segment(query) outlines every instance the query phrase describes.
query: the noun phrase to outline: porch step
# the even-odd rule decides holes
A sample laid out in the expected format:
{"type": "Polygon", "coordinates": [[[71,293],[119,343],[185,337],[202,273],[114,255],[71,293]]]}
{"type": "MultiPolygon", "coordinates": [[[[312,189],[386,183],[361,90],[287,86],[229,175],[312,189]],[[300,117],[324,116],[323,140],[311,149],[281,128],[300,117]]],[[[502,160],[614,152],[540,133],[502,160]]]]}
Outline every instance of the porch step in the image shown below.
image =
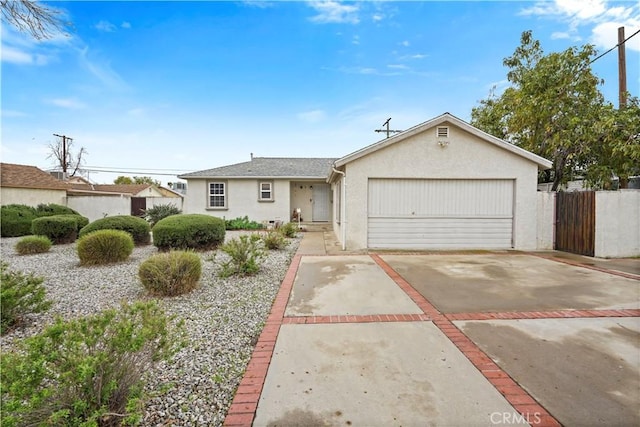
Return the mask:
{"type": "Polygon", "coordinates": [[[314,232],[327,231],[331,231],[332,227],[331,223],[327,222],[303,222],[299,225],[303,231],[314,232]]]}

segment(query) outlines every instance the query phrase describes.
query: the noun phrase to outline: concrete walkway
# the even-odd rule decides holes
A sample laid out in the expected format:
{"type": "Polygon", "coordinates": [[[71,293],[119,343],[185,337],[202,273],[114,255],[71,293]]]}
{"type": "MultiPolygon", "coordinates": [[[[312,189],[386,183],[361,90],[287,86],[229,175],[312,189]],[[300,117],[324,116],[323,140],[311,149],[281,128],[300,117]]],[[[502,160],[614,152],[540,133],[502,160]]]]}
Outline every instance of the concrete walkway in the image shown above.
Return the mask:
{"type": "Polygon", "coordinates": [[[592,265],[556,259],[554,254],[530,255],[517,253],[476,255],[346,254],[338,250],[327,232],[307,232],[304,236],[288,271],[225,420],[225,426],[426,426],[525,425],[546,426],[600,424],[640,425],[640,308],[640,276],[592,265]],[[564,279],[573,277],[577,280],[568,297],[564,279]]]}

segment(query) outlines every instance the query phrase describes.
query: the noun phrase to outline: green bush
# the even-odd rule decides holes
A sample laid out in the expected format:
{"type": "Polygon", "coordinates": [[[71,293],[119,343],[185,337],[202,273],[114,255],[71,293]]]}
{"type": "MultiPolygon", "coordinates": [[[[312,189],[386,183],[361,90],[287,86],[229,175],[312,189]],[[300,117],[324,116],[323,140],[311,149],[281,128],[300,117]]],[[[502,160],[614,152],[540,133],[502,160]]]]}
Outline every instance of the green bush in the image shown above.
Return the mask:
{"type": "Polygon", "coordinates": [[[172,296],[183,294],[195,289],[201,276],[201,261],[199,256],[193,252],[185,251],[173,251],[165,253],[157,254],[144,261],[139,268],[138,275],[144,287],[151,293],[155,295],[172,296]]]}
{"type": "Polygon", "coordinates": [[[256,234],[244,235],[232,239],[220,247],[220,250],[227,254],[231,259],[222,264],[221,277],[228,277],[234,275],[251,275],[255,274],[259,271],[261,262],[266,255],[266,252],[260,235],[256,234]]]}
{"type": "Polygon", "coordinates": [[[180,249],[209,250],[214,249],[224,241],[225,235],[225,224],[223,219],[207,215],[199,214],[181,214],[170,216],[161,220],[155,224],[153,232],[153,243],[160,250],[164,251],[172,249],[180,249]]]}
{"type": "Polygon", "coordinates": [[[25,236],[18,241],[15,246],[16,252],[21,255],[35,254],[47,252],[50,250],[52,243],[48,237],[44,236],[25,236]]]}
{"type": "Polygon", "coordinates": [[[103,230],[107,229],[114,230],[120,230],[125,231],[132,235],[135,245],[145,245],[150,243],[150,224],[145,220],[138,217],[127,215],[121,215],[102,218],[92,222],[80,230],[79,237],[82,237],[87,234],[97,230],[103,230]]]}
{"type": "Polygon", "coordinates": [[[156,205],[144,211],[144,217],[150,224],[152,228],[159,221],[169,216],[174,215],[180,214],[182,211],[172,204],[163,204],[159,205],[156,205]]]}
{"type": "Polygon", "coordinates": [[[15,351],[5,353],[0,360],[0,372],[2,400],[2,425],[8,427],[27,425],[104,426],[131,425],[141,422],[143,411],[141,398],[143,388],[142,375],[155,361],[171,357],[181,347],[184,328],[180,325],[175,326],[155,302],[137,302],[131,305],[124,303],[120,309],[111,309],[92,316],[65,321],[59,318],[41,333],[17,342],[15,351]]]}
{"type": "Polygon", "coordinates": [[[125,231],[119,230],[98,230],[93,232],[86,234],[79,239],[77,243],[77,251],[81,265],[98,265],[121,262],[126,260],[132,253],[134,246],[134,241],[130,234],[125,231]]]}
{"type": "Polygon", "coordinates": [[[263,224],[253,221],[249,220],[248,216],[244,216],[229,220],[226,220],[225,223],[226,230],[258,230],[263,228],[263,224]]]}
{"type": "Polygon", "coordinates": [[[30,274],[25,274],[21,272],[9,270],[7,264],[3,262],[0,265],[0,334],[4,334],[8,328],[17,324],[24,315],[31,313],[38,313],[47,310],[51,305],[50,301],[45,300],[45,289],[42,285],[44,279],[30,274]]]}
{"type": "Polygon", "coordinates": [[[0,235],[3,237],[16,237],[30,235],[31,233],[31,223],[37,216],[35,208],[29,206],[13,204],[0,207],[0,235]]]}
{"type": "Polygon", "coordinates": [[[39,204],[36,209],[36,215],[39,217],[45,216],[62,215],[70,214],[71,215],[80,215],[78,212],[68,207],[62,205],[56,204],[50,203],[52,204],[39,204]]]}
{"type": "Polygon", "coordinates": [[[46,236],[55,244],[61,244],[74,242],[78,235],[78,223],[77,216],[71,215],[56,215],[54,216],[47,216],[33,219],[31,228],[32,234],[46,236]]]}
{"type": "Polygon", "coordinates": [[[262,236],[262,239],[266,248],[272,250],[277,250],[282,249],[286,246],[287,242],[283,234],[277,231],[269,231],[268,233],[262,236]]]}
{"type": "Polygon", "coordinates": [[[298,230],[298,226],[296,223],[290,222],[289,222],[280,227],[279,230],[285,237],[292,238],[296,237],[296,235],[298,230]]]}

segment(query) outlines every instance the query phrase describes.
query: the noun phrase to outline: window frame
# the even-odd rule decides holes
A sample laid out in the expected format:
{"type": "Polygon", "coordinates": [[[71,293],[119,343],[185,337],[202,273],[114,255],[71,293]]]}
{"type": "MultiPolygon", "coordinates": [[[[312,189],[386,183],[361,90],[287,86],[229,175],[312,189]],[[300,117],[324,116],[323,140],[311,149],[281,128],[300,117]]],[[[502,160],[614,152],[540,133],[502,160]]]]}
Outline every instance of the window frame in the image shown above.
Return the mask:
{"type": "Polygon", "coordinates": [[[259,180],[258,183],[258,202],[274,202],[275,200],[274,189],[274,182],[271,180],[259,180]],[[263,184],[267,184],[269,186],[269,190],[267,191],[262,188],[263,184]],[[263,193],[265,193],[267,192],[269,193],[269,197],[267,198],[263,197],[263,193]]]}
{"type": "Polygon", "coordinates": [[[207,210],[228,210],[228,181],[224,180],[212,180],[207,182],[207,210]],[[223,206],[218,206],[212,205],[212,197],[223,197],[223,206]],[[221,185],[223,190],[222,194],[216,194],[212,193],[212,185],[216,184],[221,185]]]}

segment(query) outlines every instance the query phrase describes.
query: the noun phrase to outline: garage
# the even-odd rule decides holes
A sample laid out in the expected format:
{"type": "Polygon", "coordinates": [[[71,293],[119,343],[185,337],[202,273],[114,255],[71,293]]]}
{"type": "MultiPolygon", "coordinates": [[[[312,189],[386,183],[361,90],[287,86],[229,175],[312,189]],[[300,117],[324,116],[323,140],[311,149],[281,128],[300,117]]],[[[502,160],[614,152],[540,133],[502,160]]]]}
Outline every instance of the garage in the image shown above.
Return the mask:
{"type": "Polygon", "coordinates": [[[351,153],[334,162],[328,181],[332,185],[334,205],[333,228],[344,249],[352,250],[401,249],[412,250],[505,249],[530,250],[537,247],[538,210],[537,183],[539,171],[552,167],[552,162],[482,131],[448,113],[439,116],[351,153]]]}
{"type": "Polygon", "coordinates": [[[368,248],[409,249],[447,249],[466,248],[507,249],[513,247],[514,180],[508,179],[392,179],[370,178],[368,188],[368,248]]]}

